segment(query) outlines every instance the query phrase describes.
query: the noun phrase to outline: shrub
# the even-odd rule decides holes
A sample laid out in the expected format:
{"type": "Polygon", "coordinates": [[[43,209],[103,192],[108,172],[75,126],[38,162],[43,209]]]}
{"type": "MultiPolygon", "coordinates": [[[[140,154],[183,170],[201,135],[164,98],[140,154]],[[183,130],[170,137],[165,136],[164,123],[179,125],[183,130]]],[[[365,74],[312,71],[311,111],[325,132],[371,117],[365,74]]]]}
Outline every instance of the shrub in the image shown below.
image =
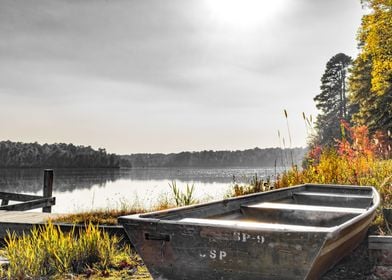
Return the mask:
{"type": "Polygon", "coordinates": [[[392,160],[385,160],[379,157],[380,146],[377,141],[371,140],[368,135],[368,129],[364,126],[350,128],[347,124],[343,123],[342,128],[346,132],[342,140],[338,140],[336,148],[322,148],[317,146],[310,150],[304,169],[300,170],[295,166],[288,171],[282,173],[277,179],[274,186],[278,188],[307,183],[334,184],[361,185],[366,185],[375,186],[381,195],[384,205],[392,203],[392,160]]]}

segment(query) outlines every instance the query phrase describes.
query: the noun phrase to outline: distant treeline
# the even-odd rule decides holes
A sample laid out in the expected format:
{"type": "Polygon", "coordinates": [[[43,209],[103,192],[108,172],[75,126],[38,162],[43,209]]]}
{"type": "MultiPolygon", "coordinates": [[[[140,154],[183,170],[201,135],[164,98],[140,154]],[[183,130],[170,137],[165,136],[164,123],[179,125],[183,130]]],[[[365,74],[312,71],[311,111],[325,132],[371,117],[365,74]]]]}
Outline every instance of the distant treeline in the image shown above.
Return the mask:
{"type": "Polygon", "coordinates": [[[105,149],[95,150],[89,146],[76,146],[72,144],[65,144],[61,143],[57,144],[45,144],[41,145],[37,143],[26,143],[6,141],[0,141],[0,167],[5,168],[20,168],[18,167],[31,168],[37,167],[64,168],[72,167],[81,168],[118,168],[120,165],[120,160],[118,155],[106,153],[105,149]]]}
{"type": "Polygon", "coordinates": [[[101,149],[95,150],[89,146],[88,147],[62,143],[54,144],[25,143],[8,141],[0,141],[0,168],[108,168],[131,167],[135,168],[146,167],[194,167],[199,168],[204,167],[208,168],[215,167],[287,167],[293,164],[300,165],[307,149],[303,148],[295,148],[291,149],[271,148],[261,149],[257,148],[240,151],[214,151],[186,152],[166,154],[144,154],[119,155],[107,153],[105,149],[101,149]]]}
{"type": "Polygon", "coordinates": [[[242,151],[212,151],[190,152],[186,152],[167,154],[139,154],[125,155],[121,156],[121,166],[124,167],[262,167],[285,166],[291,166],[292,164],[301,165],[302,160],[306,152],[305,148],[282,149],[280,148],[269,148],[263,149],[255,148],[242,151]]]}

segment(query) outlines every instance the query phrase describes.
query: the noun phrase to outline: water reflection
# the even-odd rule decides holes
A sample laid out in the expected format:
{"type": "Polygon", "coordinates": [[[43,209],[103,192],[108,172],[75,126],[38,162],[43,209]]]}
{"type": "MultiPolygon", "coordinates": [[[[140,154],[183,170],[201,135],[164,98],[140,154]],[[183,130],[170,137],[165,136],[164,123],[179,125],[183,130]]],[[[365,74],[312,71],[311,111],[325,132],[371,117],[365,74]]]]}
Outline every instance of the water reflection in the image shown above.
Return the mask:
{"type": "MultiPolygon", "coordinates": [[[[116,180],[121,178],[119,170],[113,169],[58,169],[54,171],[54,189],[60,192],[71,191],[77,189],[90,189],[93,185],[104,186],[109,182],[113,182],[116,180]]],[[[2,191],[15,192],[19,192],[38,193],[42,191],[43,183],[43,169],[0,169],[0,188],[2,191]]]]}
{"type": "MultiPolygon", "coordinates": [[[[256,174],[261,178],[265,178],[269,176],[274,177],[276,172],[273,168],[255,169],[236,168],[220,169],[181,169],[151,168],[142,168],[138,169],[54,169],[54,184],[56,191],[71,191],[77,189],[90,189],[93,185],[104,186],[108,183],[121,179],[149,181],[152,180],[165,180],[174,181],[172,180],[199,182],[204,183],[232,183],[234,177],[237,182],[245,182],[256,174]]],[[[37,193],[42,191],[43,177],[43,169],[0,169],[0,188],[2,191],[23,192],[30,192],[37,193]]]]}
{"type": "MultiPolygon", "coordinates": [[[[153,205],[164,196],[170,195],[170,189],[167,185],[172,181],[177,181],[178,185],[183,187],[187,184],[195,184],[195,195],[202,200],[219,199],[223,197],[234,178],[238,182],[246,181],[256,174],[260,178],[273,177],[282,169],[248,169],[244,168],[210,169],[193,169],[143,168],[138,169],[54,169],[54,193],[57,201],[53,212],[68,212],[81,211],[107,207],[111,208],[118,207],[120,202],[137,203],[146,208],[153,205]]],[[[0,169],[0,190],[10,192],[41,194],[43,183],[43,169],[0,169]]]]}

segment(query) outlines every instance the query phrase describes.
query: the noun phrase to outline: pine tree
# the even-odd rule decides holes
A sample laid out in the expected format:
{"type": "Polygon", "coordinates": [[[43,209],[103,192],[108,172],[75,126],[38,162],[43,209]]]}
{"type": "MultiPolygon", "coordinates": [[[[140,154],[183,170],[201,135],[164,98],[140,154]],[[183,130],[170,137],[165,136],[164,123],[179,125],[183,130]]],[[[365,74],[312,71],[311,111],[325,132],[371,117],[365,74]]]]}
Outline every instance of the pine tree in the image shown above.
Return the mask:
{"type": "Polygon", "coordinates": [[[325,145],[329,146],[335,143],[334,139],[340,138],[341,134],[340,124],[342,120],[348,121],[351,117],[349,114],[346,92],[346,77],[348,68],[352,61],[350,57],[342,53],[339,53],[331,58],[327,63],[325,71],[321,79],[321,93],[317,95],[314,99],[317,108],[321,111],[317,117],[316,126],[317,135],[316,140],[317,144],[325,145]]]}

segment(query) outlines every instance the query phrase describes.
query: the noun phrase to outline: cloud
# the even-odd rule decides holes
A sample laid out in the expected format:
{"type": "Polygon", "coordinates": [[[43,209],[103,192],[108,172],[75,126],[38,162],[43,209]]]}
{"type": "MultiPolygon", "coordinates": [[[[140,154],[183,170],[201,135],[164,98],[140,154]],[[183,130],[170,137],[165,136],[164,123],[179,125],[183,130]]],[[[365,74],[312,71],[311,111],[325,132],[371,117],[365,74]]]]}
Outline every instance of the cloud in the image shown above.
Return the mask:
{"type": "MultiPolygon", "coordinates": [[[[197,134],[193,145],[180,137],[176,143],[163,144],[162,151],[208,148],[209,143],[227,143],[221,147],[241,148],[274,145],[272,138],[268,140],[262,132],[256,132],[241,143],[239,136],[231,143],[226,137],[234,131],[240,134],[251,134],[254,127],[269,129],[280,126],[281,113],[284,107],[298,116],[303,112],[315,114],[312,98],[319,92],[319,81],[327,60],[337,52],[355,53],[355,33],[360,21],[360,4],[349,0],[310,0],[286,1],[287,6],[274,16],[253,26],[223,22],[211,16],[205,1],[189,1],[178,0],[166,1],[151,0],[135,1],[121,1],[5,0],[0,2],[0,92],[2,117],[6,118],[5,112],[23,128],[24,119],[29,118],[29,126],[41,129],[40,122],[51,114],[39,113],[52,105],[58,109],[53,119],[62,125],[52,131],[63,137],[68,132],[67,140],[72,141],[72,137],[88,144],[92,126],[97,136],[103,137],[99,129],[110,131],[113,136],[132,139],[128,131],[144,131],[132,145],[133,151],[146,151],[147,147],[143,141],[143,136],[151,139],[176,134],[197,134]],[[77,134],[72,130],[73,124],[79,119],[77,134]]],[[[106,136],[104,146],[115,151],[125,151],[128,144],[124,142],[118,147],[119,141],[106,136]]],[[[5,127],[1,136],[34,137],[35,133],[28,134],[5,127]]],[[[162,141],[150,141],[149,150],[159,150],[162,141]]],[[[291,124],[296,128],[303,125],[300,119],[291,124]]],[[[298,142],[305,143],[303,133],[298,142]]]]}

